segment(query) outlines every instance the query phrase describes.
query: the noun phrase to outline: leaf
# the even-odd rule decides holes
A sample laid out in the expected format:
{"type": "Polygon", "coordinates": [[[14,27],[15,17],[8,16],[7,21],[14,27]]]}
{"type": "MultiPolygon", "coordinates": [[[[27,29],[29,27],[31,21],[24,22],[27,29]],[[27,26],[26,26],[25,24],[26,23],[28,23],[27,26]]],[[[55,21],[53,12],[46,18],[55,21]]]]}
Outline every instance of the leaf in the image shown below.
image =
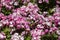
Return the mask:
{"type": "Polygon", "coordinates": [[[57,40],[57,37],[59,37],[55,34],[48,34],[43,36],[42,36],[41,40],[57,40]]]}
{"type": "Polygon", "coordinates": [[[6,40],[10,40],[11,37],[10,32],[10,28],[6,27],[2,29],[2,32],[4,32],[6,36],[6,40]]]}
{"type": "Polygon", "coordinates": [[[31,40],[31,36],[30,35],[26,35],[24,40],[31,40]]]}
{"type": "Polygon", "coordinates": [[[6,7],[3,6],[1,11],[3,12],[1,13],[5,13],[3,14],[8,15],[12,13],[12,11],[11,10],[7,10],[6,7]]]}

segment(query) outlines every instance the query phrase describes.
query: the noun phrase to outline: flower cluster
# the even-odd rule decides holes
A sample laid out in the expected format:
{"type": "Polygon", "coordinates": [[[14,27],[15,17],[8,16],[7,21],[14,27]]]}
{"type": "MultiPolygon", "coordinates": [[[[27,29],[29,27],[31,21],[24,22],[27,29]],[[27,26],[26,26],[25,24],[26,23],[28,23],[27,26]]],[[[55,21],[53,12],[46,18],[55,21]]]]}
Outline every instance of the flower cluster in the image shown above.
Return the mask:
{"type": "MultiPolygon", "coordinates": [[[[49,10],[49,11],[44,10],[41,8],[40,8],[38,4],[43,4],[45,1],[49,6],[48,2],[49,4],[49,0],[38,0],[38,3],[35,2],[35,0],[33,0],[33,4],[31,1],[32,0],[17,0],[19,1],[15,0],[1,0],[0,3],[0,40],[2,40],[47,40],[43,38],[43,39],[42,38],[43,36],[48,34],[51,35],[53,34],[54,36],[54,34],[58,36],[57,37],[56,36],[57,40],[60,40],[60,10],[59,3],[60,1],[57,0],[56,3],[55,7],[54,8],[49,10]],[[4,6],[5,8],[5,9],[13,11],[8,15],[4,15],[6,14],[2,12],[4,6]],[[52,14],[52,15],[49,14],[53,13],[52,14]]],[[[52,38],[51,40],[53,40],[52,38]]]]}

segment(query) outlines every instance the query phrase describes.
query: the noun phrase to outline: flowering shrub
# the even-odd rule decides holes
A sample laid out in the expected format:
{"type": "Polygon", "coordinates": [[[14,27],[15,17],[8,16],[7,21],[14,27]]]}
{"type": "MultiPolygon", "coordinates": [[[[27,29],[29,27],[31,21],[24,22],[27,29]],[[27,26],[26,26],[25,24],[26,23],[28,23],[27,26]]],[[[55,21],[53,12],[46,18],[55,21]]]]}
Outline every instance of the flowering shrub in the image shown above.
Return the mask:
{"type": "Polygon", "coordinates": [[[58,0],[0,0],[0,40],[60,40],[60,1],[58,0]]]}

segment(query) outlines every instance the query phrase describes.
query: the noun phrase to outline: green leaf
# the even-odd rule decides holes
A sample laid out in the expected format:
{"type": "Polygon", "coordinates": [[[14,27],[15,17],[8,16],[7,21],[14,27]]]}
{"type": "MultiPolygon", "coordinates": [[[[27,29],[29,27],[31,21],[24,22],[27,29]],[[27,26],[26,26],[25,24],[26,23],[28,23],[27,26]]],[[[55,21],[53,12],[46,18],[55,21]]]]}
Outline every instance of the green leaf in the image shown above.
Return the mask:
{"type": "Polygon", "coordinates": [[[43,36],[42,36],[41,40],[57,40],[58,36],[55,34],[47,34],[43,36]]]}
{"type": "Polygon", "coordinates": [[[33,0],[29,0],[32,2],[33,4],[33,0]]]}
{"type": "Polygon", "coordinates": [[[2,29],[2,32],[4,32],[6,36],[6,40],[10,40],[11,37],[10,32],[10,28],[8,27],[6,27],[2,29]]]}
{"type": "Polygon", "coordinates": [[[30,35],[26,35],[24,40],[31,40],[31,36],[30,35]]]}
{"type": "Polygon", "coordinates": [[[12,13],[12,11],[8,9],[5,9],[7,8],[3,6],[1,12],[5,14],[6,15],[8,15],[12,13]]]}

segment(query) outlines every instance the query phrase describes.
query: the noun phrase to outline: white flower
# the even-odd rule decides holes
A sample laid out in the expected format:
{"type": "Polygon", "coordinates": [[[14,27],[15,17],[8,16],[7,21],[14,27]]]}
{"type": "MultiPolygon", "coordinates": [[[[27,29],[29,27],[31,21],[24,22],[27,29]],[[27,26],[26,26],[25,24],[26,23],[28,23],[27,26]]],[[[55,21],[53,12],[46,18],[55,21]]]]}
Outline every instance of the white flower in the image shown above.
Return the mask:
{"type": "Polygon", "coordinates": [[[0,23],[0,27],[4,26],[2,25],[4,24],[0,23]]]}
{"type": "Polygon", "coordinates": [[[11,22],[10,20],[10,24],[13,24],[12,20],[11,22]]]}
{"type": "Polygon", "coordinates": [[[13,27],[12,23],[10,26],[9,24],[9,27],[13,27]]]}
{"type": "Polygon", "coordinates": [[[44,28],[44,26],[43,26],[39,24],[38,23],[37,28],[44,28]]]}
{"type": "Polygon", "coordinates": [[[5,36],[4,36],[1,32],[0,35],[0,39],[3,39],[7,37],[5,36]]]}
{"type": "Polygon", "coordinates": [[[16,32],[13,36],[12,34],[11,40],[24,40],[24,36],[22,36],[17,33],[16,32]]]}
{"type": "Polygon", "coordinates": [[[11,40],[19,40],[19,34],[18,33],[14,33],[16,34],[12,35],[11,40]]]}
{"type": "Polygon", "coordinates": [[[57,23],[60,25],[60,22],[57,23]]]}
{"type": "Polygon", "coordinates": [[[17,6],[18,4],[18,2],[15,2],[14,5],[17,6]]]}
{"type": "Polygon", "coordinates": [[[45,23],[49,26],[51,26],[51,22],[47,22],[45,23]]]}
{"type": "Polygon", "coordinates": [[[57,34],[60,35],[60,30],[57,30],[57,34]]]}
{"type": "Polygon", "coordinates": [[[3,21],[3,24],[6,24],[6,21],[3,21]]]}
{"type": "Polygon", "coordinates": [[[10,3],[12,6],[13,2],[13,1],[11,1],[10,3]]]}
{"type": "Polygon", "coordinates": [[[20,40],[24,40],[24,37],[22,36],[20,36],[20,40]]]}

